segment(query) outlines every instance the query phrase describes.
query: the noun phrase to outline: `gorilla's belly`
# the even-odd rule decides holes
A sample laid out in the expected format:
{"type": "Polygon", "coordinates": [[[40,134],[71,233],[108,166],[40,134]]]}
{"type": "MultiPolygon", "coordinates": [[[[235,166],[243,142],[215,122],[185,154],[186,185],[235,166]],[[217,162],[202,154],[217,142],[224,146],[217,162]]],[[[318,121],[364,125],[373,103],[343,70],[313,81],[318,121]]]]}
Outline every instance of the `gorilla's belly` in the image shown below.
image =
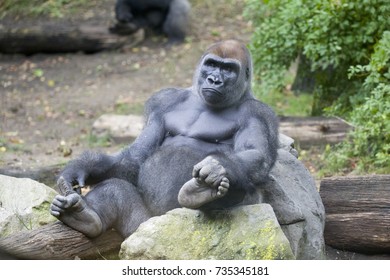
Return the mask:
{"type": "Polygon", "coordinates": [[[144,164],[141,167],[138,180],[138,187],[145,202],[153,215],[160,215],[174,208],[181,207],[177,200],[178,193],[183,184],[192,178],[192,174],[193,166],[202,160],[205,156],[205,152],[182,146],[183,147],[163,146],[159,150],[146,160],[144,164]]]}

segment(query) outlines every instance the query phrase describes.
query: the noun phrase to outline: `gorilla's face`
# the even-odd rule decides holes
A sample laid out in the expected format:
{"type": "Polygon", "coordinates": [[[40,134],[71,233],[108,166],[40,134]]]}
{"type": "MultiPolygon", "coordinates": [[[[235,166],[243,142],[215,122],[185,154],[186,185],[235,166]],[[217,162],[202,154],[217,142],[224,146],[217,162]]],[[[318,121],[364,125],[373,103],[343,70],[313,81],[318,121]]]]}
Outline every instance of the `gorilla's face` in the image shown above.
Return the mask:
{"type": "Polygon", "coordinates": [[[202,64],[200,65],[197,83],[198,93],[207,105],[212,107],[219,108],[228,107],[236,103],[243,95],[245,91],[246,84],[243,80],[244,78],[241,74],[241,65],[238,60],[229,58],[222,58],[213,54],[209,54],[204,57],[202,64]]]}

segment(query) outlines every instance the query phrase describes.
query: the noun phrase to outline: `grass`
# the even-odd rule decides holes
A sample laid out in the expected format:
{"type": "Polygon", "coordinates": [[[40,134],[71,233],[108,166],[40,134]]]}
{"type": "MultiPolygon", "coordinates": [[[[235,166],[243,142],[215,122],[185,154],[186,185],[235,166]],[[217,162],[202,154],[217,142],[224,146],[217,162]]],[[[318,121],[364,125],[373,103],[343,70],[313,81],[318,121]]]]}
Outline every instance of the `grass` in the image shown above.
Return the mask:
{"type": "Polygon", "coordinates": [[[92,6],[96,1],[78,0],[4,0],[0,2],[0,18],[1,18],[7,15],[30,16],[47,16],[55,18],[61,18],[65,16],[73,13],[79,9],[92,6]]]}
{"type": "Polygon", "coordinates": [[[122,102],[117,102],[114,107],[114,113],[116,114],[125,115],[130,114],[139,115],[143,115],[144,111],[144,103],[140,103],[138,102],[134,103],[122,102]]]}
{"type": "Polygon", "coordinates": [[[296,95],[289,91],[279,92],[281,91],[274,91],[269,93],[265,93],[256,86],[255,85],[254,90],[255,97],[273,108],[277,115],[284,116],[310,116],[312,108],[313,95],[309,94],[302,94],[296,95]]]}

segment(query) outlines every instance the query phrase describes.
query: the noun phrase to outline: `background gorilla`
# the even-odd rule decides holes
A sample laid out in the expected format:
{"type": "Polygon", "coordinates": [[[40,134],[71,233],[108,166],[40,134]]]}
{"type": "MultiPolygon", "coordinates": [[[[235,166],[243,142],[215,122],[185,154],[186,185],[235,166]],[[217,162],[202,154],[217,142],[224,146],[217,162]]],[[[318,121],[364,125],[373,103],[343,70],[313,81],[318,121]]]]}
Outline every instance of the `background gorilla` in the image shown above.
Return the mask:
{"type": "Polygon", "coordinates": [[[170,42],[180,42],[184,40],[188,23],[188,17],[190,9],[190,3],[186,0],[117,0],[115,8],[116,19],[118,21],[116,25],[110,29],[111,32],[121,34],[127,34],[132,33],[136,30],[143,27],[148,27],[166,34],[170,42]]]}
{"type": "Polygon", "coordinates": [[[250,89],[252,72],[250,54],[246,47],[238,41],[230,40],[212,45],[202,57],[194,76],[193,87],[185,89],[171,88],[160,91],[148,100],[146,107],[146,126],[134,143],[119,153],[113,156],[88,152],[70,163],[63,171],[58,182],[60,188],[65,195],[58,195],[52,202],[51,213],[66,224],[90,237],[97,236],[107,229],[114,228],[125,237],[135,231],[140,224],[152,216],[163,214],[170,210],[181,206],[203,210],[228,208],[242,202],[246,194],[250,194],[265,180],[276,159],[278,143],[278,125],[276,116],[268,106],[254,99],[250,89]],[[86,184],[95,186],[84,198],[72,190],[72,185],[84,186],[86,184]]]}

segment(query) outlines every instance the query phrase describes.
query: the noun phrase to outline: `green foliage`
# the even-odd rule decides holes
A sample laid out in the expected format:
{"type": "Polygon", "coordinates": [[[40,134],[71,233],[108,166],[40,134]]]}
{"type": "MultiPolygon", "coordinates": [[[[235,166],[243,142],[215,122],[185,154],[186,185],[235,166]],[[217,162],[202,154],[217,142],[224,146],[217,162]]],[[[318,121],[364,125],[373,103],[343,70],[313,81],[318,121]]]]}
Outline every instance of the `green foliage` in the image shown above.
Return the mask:
{"type": "Polygon", "coordinates": [[[315,79],[312,114],[326,113],[343,117],[353,124],[355,128],[346,141],[338,145],[336,149],[328,147],[325,157],[329,172],[356,170],[360,172],[388,172],[390,168],[389,155],[390,151],[389,126],[390,101],[389,92],[390,82],[389,65],[390,47],[389,43],[390,19],[390,0],[286,0],[247,0],[245,14],[254,24],[255,30],[250,46],[253,58],[256,77],[261,81],[262,92],[272,92],[286,88],[285,73],[298,58],[304,57],[310,65],[307,75],[315,79]]]}
{"type": "Polygon", "coordinates": [[[290,116],[306,116],[310,115],[313,96],[309,94],[305,94],[295,95],[292,92],[286,91],[273,90],[270,95],[270,92],[264,92],[260,85],[255,84],[253,90],[255,94],[258,99],[272,107],[275,112],[279,115],[290,116]]]}
{"type": "MultiPolygon", "coordinates": [[[[316,78],[315,99],[314,105],[322,106],[331,104],[341,93],[346,96],[341,99],[346,102],[344,106],[344,112],[348,111],[350,107],[348,96],[359,86],[348,80],[347,71],[350,65],[363,64],[367,63],[374,46],[385,30],[390,30],[390,1],[386,0],[281,0],[247,0],[247,5],[245,11],[246,16],[253,21],[255,29],[250,48],[253,56],[257,76],[261,79],[262,85],[266,90],[284,87],[284,73],[299,56],[303,55],[310,61],[312,73],[316,78]]],[[[321,112],[315,108],[315,114],[321,112]]]]}
{"type": "Polygon", "coordinates": [[[64,17],[65,14],[71,14],[74,10],[87,5],[88,1],[84,0],[25,0],[3,0],[0,4],[0,18],[8,14],[10,14],[26,16],[26,15],[31,16],[45,15],[58,18],[64,17]]]}
{"type": "MultiPolygon", "coordinates": [[[[353,101],[356,105],[352,111],[350,117],[351,121],[354,126],[354,130],[350,134],[348,140],[340,144],[334,149],[328,147],[325,156],[327,169],[323,172],[333,173],[344,169],[346,171],[354,168],[358,172],[367,172],[390,173],[390,64],[390,31],[386,31],[382,38],[374,48],[374,52],[371,57],[369,64],[350,67],[349,72],[349,78],[364,79],[363,84],[353,101]]],[[[337,112],[337,107],[331,109],[337,112]]]]}

